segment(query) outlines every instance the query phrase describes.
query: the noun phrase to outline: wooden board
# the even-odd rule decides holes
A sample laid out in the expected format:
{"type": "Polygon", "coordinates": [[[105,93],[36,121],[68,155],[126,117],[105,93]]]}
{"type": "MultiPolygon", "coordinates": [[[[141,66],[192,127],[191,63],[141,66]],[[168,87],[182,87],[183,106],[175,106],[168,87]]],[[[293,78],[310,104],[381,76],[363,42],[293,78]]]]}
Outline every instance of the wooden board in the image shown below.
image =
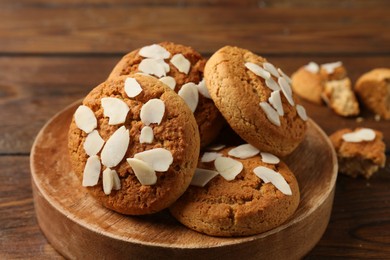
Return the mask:
{"type": "Polygon", "coordinates": [[[299,258],[305,255],[317,243],[324,232],[328,223],[332,207],[337,170],[337,163],[335,154],[327,137],[313,121],[309,121],[309,127],[306,138],[294,153],[284,159],[297,177],[301,191],[301,201],[298,209],[291,219],[279,227],[259,235],[236,238],[218,238],[204,235],[188,229],[177,222],[165,211],[153,215],[133,217],[119,214],[104,208],[91,197],[72,171],[67,153],[67,131],[72,115],[79,103],[75,103],[52,118],[39,133],[31,151],[31,169],[35,207],[38,223],[49,241],[61,254],[68,258],[115,258],[150,259],[161,256],[177,259],[197,258],[236,259],[240,257],[244,259],[270,259],[299,258]]]}

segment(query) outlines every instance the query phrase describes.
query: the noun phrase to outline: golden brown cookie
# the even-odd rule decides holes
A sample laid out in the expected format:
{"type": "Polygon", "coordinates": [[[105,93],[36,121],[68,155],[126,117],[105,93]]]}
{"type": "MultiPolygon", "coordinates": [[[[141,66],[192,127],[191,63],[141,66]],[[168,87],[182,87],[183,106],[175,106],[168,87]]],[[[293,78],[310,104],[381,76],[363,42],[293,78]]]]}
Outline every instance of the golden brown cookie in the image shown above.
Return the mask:
{"type": "Polygon", "coordinates": [[[205,78],[209,92],[216,105],[234,131],[246,141],[263,151],[267,151],[277,155],[287,155],[295,149],[303,139],[306,131],[306,123],[307,117],[304,108],[298,105],[290,86],[290,79],[282,71],[277,69],[265,59],[247,50],[236,47],[226,46],[217,51],[207,62],[205,68],[205,78]]]}
{"type": "Polygon", "coordinates": [[[186,96],[187,103],[192,109],[199,128],[201,143],[201,148],[212,142],[218,134],[224,124],[223,118],[208,95],[203,78],[204,67],[206,60],[196,51],[190,47],[170,42],[162,42],[162,43],[150,45],[133,51],[125,55],[114,68],[109,77],[111,79],[123,75],[130,75],[141,72],[155,76],[172,88],[183,97],[186,96]],[[187,85],[184,91],[182,89],[184,85],[187,85]],[[197,101],[194,103],[194,95],[197,101]]]}
{"type": "Polygon", "coordinates": [[[297,180],[287,166],[276,157],[269,154],[256,155],[253,151],[255,147],[235,147],[235,150],[228,148],[215,152],[217,156],[210,154],[203,154],[198,165],[198,168],[191,185],[181,198],[170,207],[171,214],[184,225],[199,232],[214,236],[244,236],[256,234],[270,230],[280,225],[293,215],[299,204],[300,196],[297,180]],[[242,157],[247,159],[241,159],[234,156],[242,157]],[[211,180],[207,181],[208,175],[211,180]]]}
{"type": "Polygon", "coordinates": [[[187,188],[192,178],[198,160],[200,143],[198,129],[193,115],[182,99],[175,92],[153,77],[141,75],[135,75],[131,77],[123,76],[104,82],[92,90],[85,98],[82,104],[76,111],[69,130],[69,145],[70,157],[74,171],[93,196],[106,207],[124,214],[136,215],[153,213],[161,210],[172,204],[187,188]]]}
{"type": "Polygon", "coordinates": [[[381,168],[384,167],[386,158],[385,153],[385,145],[383,141],[383,135],[380,131],[364,128],[358,128],[354,130],[348,129],[342,129],[334,133],[329,137],[335,149],[337,154],[339,165],[339,171],[352,177],[356,177],[361,175],[368,179],[381,168]]]}
{"type": "Polygon", "coordinates": [[[360,77],[357,81],[354,89],[362,102],[368,108],[373,112],[385,119],[390,119],[390,69],[386,68],[378,68],[366,73],[360,77]]]}

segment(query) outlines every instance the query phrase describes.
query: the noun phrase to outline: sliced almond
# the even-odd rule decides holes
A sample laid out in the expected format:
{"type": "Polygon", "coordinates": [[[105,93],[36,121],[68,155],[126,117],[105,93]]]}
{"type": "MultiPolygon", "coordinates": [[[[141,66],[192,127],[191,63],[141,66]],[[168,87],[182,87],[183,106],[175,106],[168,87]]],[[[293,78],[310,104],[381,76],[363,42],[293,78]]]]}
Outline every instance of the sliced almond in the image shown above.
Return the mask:
{"type": "Polygon", "coordinates": [[[203,79],[195,86],[197,86],[199,93],[200,93],[205,97],[211,99],[211,97],[206,86],[205,80],[203,79]]]}
{"type": "Polygon", "coordinates": [[[105,117],[109,117],[109,121],[108,124],[111,125],[115,125],[124,123],[126,120],[127,115],[129,111],[130,110],[128,105],[122,100],[118,98],[108,97],[106,97],[101,99],[101,104],[103,108],[104,115],[105,117]]]}
{"type": "Polygon", "coordinates": [[[278,77],[280,76],[279,72],[277,70],[274,65],[268,62],[264,62],[266,63],[263,63],[263,67],[266,71],[270,72],[273,76],[278,77]]]}
{"type": "Polygon", "coordinates": [[[84,142],[83,147],[87,155],[90,156],[96,155],[102,148],[104,144],[104,141],[97,130],[95,130],[90,133],[87,136],[84,142]]]}
{"type": "Polygon", "coordinates": [[[153,130],[152,128],[148,126],[144,126],[141,131],[139,140],[141,144],[142,143],[152,143],[154,139],[154,135],[153,130]]]}
{"type": "Polygon", "coordinates": [[[140,84],[139,84],[135,78],[128,77],[125,81],[125,85],[124,88],[126,93],[128,97],[133,98],[140,94],[142,92],[142,88],[140,84]]]}
{"type": "Polygon", "coordinates": [[[166,63],[162,60],[153,59],[149,58],[146,58],[141,61],[138,67],[138,70],[144,73],[151,75],[153,75],[159,78],[166,76],[167,71],[166,63]]]}
{"type": "Polygon", "coordinates": [[[204,152],[200,160],[202,162],[211,162],[215,160],[217,158],[222,156],[222,154],[215,152],[204,152]]]}
{"type": "Polygon", "coordinates": [[[371,130],[373,129],[365,128],[363,128],[356,131],[349,133],[344,134],[342,135],[342,139],[346,142],[350,142],[354,143],[366,141],[372,141],[375,139],[376,135],[375,131],[371,130]]]}
{"type": "Polygon", "coordinates": [[[266,183],[270,182],[280,191],[284,194],[287,195],[292,195],[292,193],[291,189],[289,185],[281,174],[273,170],[263,166],[258,166],[260,167],[256,167],[253,171],[260,179],[267,180],[266,183]]]}
{"type": "Polygon", "coordinates": [[[231,149],[228,153],[228,155],[232,156],[237,158],[244,159],[252,157],[256,155],[260,152],[259,149],[258,149],[250,144],[244,144],[231,149]]]}
{"type": "Polygon", "coordinates": [[[264,112],[269,121],[273,124],[277,126],[280,126],[281,124],[278,113],[275,109],[271,107],[271,105],[266,102],[260,102],[260,106],[264,112]]]}
{"type": "Polygon", "coordinates": [[[170,57],[170,53],[163,47],[157,44],[151,44],[153,45],[146,46],[140,49],[139,54],[141,56],[146,58],[161,59],[166,59],[170,57]]]}
{"type": "Polygon", "coordinates": [[[316,74],[319,72],[319,68],[320,69],[318,64],[314,62],[309,62],[305,67],[304,65],[304,69],[311,73],[316,74]]]}
{"type": "Polygon", "coordinates": [[[107,167],[114,167],[119,164],[119,163],[123,158],[128,148],[130,140],[129,130],[126,129],[124,125],[114,132],[110,138],[107,141],[102,150],[101,155],[102,164],[106,166],[107,167]]]}
{"type": "Polygon", "coordinates": [[[273,91],[270,96],[268,100],[269,102],[277,112],[280,116],[284,116],[284,111],[281,99],[280,90],[276,90],[278,91],[273,91]]]}
{"type": "Polygon", "coordinates": [[[196,110],[198,103],[199,96],[198,91],[196,84],[190,82],[185,84],[184,84],[178,92],[178,95],[182,97],[187,105],[193,113],[196,110]]]}
{"type": "Polygon", "coordinates": [[[263,162],[265,163],[272,164],[278,164],[280,161],[280,159],[276,156],[270,153],[265,152],[261,152],[260,154],[263,162]]]}
{"type": "Polygon", "coordinates": [[[227,146],[223,144],[216,144],[214,145],[209,146],[208,145],[207,150],[212,151],[217,151],[221,150],[227,146]]]}
{"type": "Polygon", "coordinates": [[[106,195],[109,195],[111,192],[113,188],[114,184],[114,178],[112,172],[113,171],[109,168],[106,168],[103,172],[103,178],[102,176],[103,184],[103,190],[106,195]]]}
{"type": "Polygon", "coordinates": [[[231,158],[225,157],[219,157],[214,161],[214,165],[219,174],[226,180],[229,181],[234,180],[237,175],[241,172],[243,168],[243,164],[240,162],[231,158]]]}
{"type": "Polygon", "coordinates": [[[149,125],[153,123],[157,123],[159,125],[161,122],[165,112],[165,105],[163,101],[159,99],[151,99],[143,105],[140,112],[140,116],[141,120],[145,125],[149,125]]]}
{"type": "Polygon", "coordinates": [[[116,190],[120,190],[121,188],[121,184],[120,179],[117,172],[114,170],[112,170],[111,173],[113,176],[113,189],[116,190]]]}
{"type": "Polygon", "coordinates": [[[265,82],[267,87],[274,91],[280,90],[280,87],[272,77],[271,77],[265,80],[265,82]]]}
{"type": "Polygon", "coordinates": [[[187,59],[181,54],[175,54],[171,59],[170,61],[179,71],[183,73],[188,74],[190,69],[191,65],[190,61],[187,59]]]}
{"type": "Polygon", "coordinates": [[[245,65],[245,67],[249,69],[252,72],[258,76],[262,77],[263,79],[267,79],[271,77],[271,74],[258,65],[250,62],[246,62],[245,65]]]}
{"type": "Polygon", "coordinates": [[[286,80],[288,84],[292,84],[292,81],[290,77],[286,74],[279,68],[278,67],[278,71],[281,76],[286,80]]]}
{"type": "Polygon", "coordinates": [[[292,92],[291,88],[289,84],[286,80],[285,78],[281,77],[278,78],[278,83],[283,93],[287,100],[290,104],[290,105],[294,106],[294,101],[292,97],[292,92]]]}
{"type": "Polygon", "coordinates": [[[97,155],[93,155],[87,159],[83,174],[82,186],[86,187],[87,186],[95,186],[98,182],[101,169],[101,165],[99,157],[97,155]]]}
{"type": "Polygon", "coordinates": [[[321,65],[322,70],[323,69],[329,74],[333,73],[335,69],[342,66],[342,62],[341,61],[337,61],[337,62],[328,63],[324,64],[321,65]]]}
{"type": "Polygon", "coordinates": [[[162,148],[155,148],[150,150],[149,150],[135,154],[134,157],[135,158],[143,161],[153,168],[155,171],[164,172],[168,170],[173,161],[173,157],[171,152],[169,150],[162,148]]]}
{"type": "Polygon", "coordinates": [[[195,173],[191,181],[190,185],[201,187],[203,187],[212,179],[219,174],[218,173],[217,171],[216,171],[205,169],[196,168],[195,173]]]}
{"type": "Polygon", "coordinates": [[[141,160],[134,158],[128,158],[127,161],[133,170],[133,171],[139,182],[143,185],[154,185],[157,181],[157,176],[155,172],[151,166],[147,163],[141,160]]]}
{"type": "Polygon", "coordinates": [[[304,107],[300,105],[296,105],[296,109],[299,116],[302,120],[307,121],[308,119],[305,108],[304,107]]]}
{"type": "Polygon", "coordinates": [[[88,107],[84,105],[80,105],[75,112],[74,116],[75,122],[78,128],[87,133],[89,133],[93,131],[97,126],[97,120],[93,111],[88,107]]]}
{"type": "Polygon", "coordinates": [[[173,90],[175,90],[176,82],[176,81],[173,77],[169,76],[166,76],[159,79],[159,80],[169,87],[173,90]]]}

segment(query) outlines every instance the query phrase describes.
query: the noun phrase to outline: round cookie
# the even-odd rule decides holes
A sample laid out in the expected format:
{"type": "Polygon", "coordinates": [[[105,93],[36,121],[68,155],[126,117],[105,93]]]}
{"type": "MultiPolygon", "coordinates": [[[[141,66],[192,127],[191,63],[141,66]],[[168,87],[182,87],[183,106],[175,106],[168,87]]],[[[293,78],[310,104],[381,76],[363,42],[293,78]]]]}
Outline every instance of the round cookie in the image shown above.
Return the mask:
{"type": "Polygon", "coordinates": [[[71,162],[75,173],[83,182],[83,186],[88,186],[88,191],[106,207],[124,214],[136,215],[153,213],[168,207],[186,190],[193,176],[199,154],[200,143],[198,130],[194,116],[184,102],[175,92],[153,77],[133,74],[132,78],[123,76],[105,82],[96,87],[83,99],[83,105],[77,109],[70,126],[68,141],[71,162]],[[144,151],[150,151],[145,156],[144,151]],[[128,163],[129,157],[132,164],[128,163]]]}
{"type": "Polygon", "coordinates": [[[203,73],[206,60],[196,51],[190,47],[170,42],[162,42],[162,43],[150,45],[133,51],[125,55],[114,68],[109,76],[110,79],[123,75],[130,75],[141,72],[155,76],[169,85],[175,82],[175,86],[170,86],[180,95],[180,91],[185,84],[190,83],[194,83],[193,87],[196,85],[198,92],[194,93],[198,96],[198,102],[195,108],[194,104],[194,115],[199,128],[201,147],[204,147],[215,139],[225,123],[220,113],[207,93],[207,89],[204,85],[203,78],[203,73]],[[146,59],[150,59],[145,56],[157,57],[159,58],[150,58],[153,60],[159,59],[165,67],[166,71],[157,71],[154,74],[146,65],[140,68],[140,64],[146,59]],[[174,56],[177,62],[173,61],[174,56]]]}
{"type": "MultiPolygon", "coordinates": [[[[230,147],[216,152],[222,155],[214,161],[206,162],[199,162],[197,172],[195,173],[194,180],[196,179],[199,169],[207,169],[215,171],[219,158],[228,158],[233,159],[237,162],[242,163],[243,168],[233,180],[228,181],[223,177],[221,173],[212,178],[205,186],[201,187],[201,185],[195,186],[196,182],[194,181],[183,195],[170,208],[171,214],[181,223],[190,228],[199,232],[214,236],[243,236],[252,235],[264,232],[274,228],[280,225],[293,215],[299,204],[300,196],[298,184],[296,179],[287,166],[282,162],[275,164],[266,163],[262,161],[262,155],[255,155],[249,158],[243,159],[236,158],[227,154],[233,149],[230,147]],[[271,182],[265,183],[265,181],[254,173],[258,167],[263,167],[278,172],[287,183],[291,191],[291,195],[287,195],[283,193],[271,182]]],[[[206,155],[207,159],[213,156],[206,155]]]]}
{"type": "Polygon", "coordinates": [[[207,62],[205,68],[205,78],[209,92],[217,107],[235,132],[248,142],[261,150],[282,156],[289,154],[296,148],[303,139],[306,131],[306,123],[307,117],[304,108],[296,103],[296,100],[290,86],[290,80],[282,71],[277,69],[263,58],[247,50],[236,47],[226,46],[217,51],[207,62]]]}

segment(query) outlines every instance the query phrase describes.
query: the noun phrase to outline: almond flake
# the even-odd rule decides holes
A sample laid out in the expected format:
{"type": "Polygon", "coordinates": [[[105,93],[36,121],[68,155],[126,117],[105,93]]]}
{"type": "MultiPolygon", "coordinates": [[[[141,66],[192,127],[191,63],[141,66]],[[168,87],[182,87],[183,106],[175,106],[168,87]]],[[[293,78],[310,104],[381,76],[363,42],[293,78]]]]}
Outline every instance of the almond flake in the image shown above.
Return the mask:
{"type": "Polygon", "coordinates": [[[112,170],[111,173],[113,176],[113,189],[116,190],[120,190],[121,188],[121,184],[120,179],[116,171],[114,170],[112,170]]]}
{"type": "Polygon", "coordinates": [[[211,97],[206,86],[205,80],[203,79],[196,85],[199,92],[200,93],[205,97],[211,99],[211,97]]]}
{"type": "Polygon", "coordinates": [[[271,77],[265,80],[265,82],[267,87],[274,91],[280,90],[280,87],[272,77],[271,77]]]}
{"type": "Polygon", "coordinates": [[[175,54],[171,59],[170,61],[179,71],[183,73],[188,74],[189,70],[190,70],[191,64],[189,60],[185,58],[182,54],[175,54]]]}
{"type": "Polygon", "coordinates": [[[337,62],[322,64],[321,67],[323,69],[329,74],[333,73],[335,69],[342,66],[342,62],[340,61],[337,62]]]}
{"type": "Polygon", "coordinates": [[[308,119],[305,108],[304,107],[300,105],[296,105],[296,109],[299,116],[302,120],[307,121],[308,119]]]}
{"type": "Polygon", "coordinates": [[[129,78],[131,77],[127,78],[126,77],[125,84],[124,88],[126,93],[128,97],[133,98],[140,94],[142,91],[142,89],[140,85],[136,80],[135,78],[129,78]]]}
{"type": "Polygon", "coordinates": [[[225,157],[219,157],[214,161],[214,165],[219,174],[226,180],[229,181],[234,180],[237,175],[241,172],[243,168],[243,164],[240,162],[231,158],[225,157]]]}
{"type": "Polygon", "coordinates": [[[128,158],[127,161],[133,170],[134,173],[141,185],[154,185],[157,181],[157,176],[153,168],[147,163],[141,160],[134,158],[128,158]]]}
{"type": "Polygon", "coordinates": [[[258,76],[262,77],[263,79],[267,79],[271,77],[271,74],[258,65],[250,62],[246,62],[245,65],[245,67],[249,69],[252,72],[258,76]]]}
{"type": "Polygon", "coordinates": [[[107,167],[114,167],[119,164],[119,163],[123,158],[127,151],[130,140],[129,130],[126,129],[125,126],[122,126],[113,133],[112,135],[107,141],[101,153],[101,156],[102,164],[106,166],[107,167]]]}
{"type": "Polygon", "coordinates": [[[199,96],[198,91],[196,84],[190,82],[185,84],[184,84],[178,92],[178,95],[182,97],[185,102],[192,112],[193,112],[196,110],[198,103],[199,96]]]}
{"type": "Polygon", "coordinates": [[[140,49],[139,54],[141,56],[146,58],[161,59],[166,59],[170,57],[170,53],[163,47],[157,44],[151,44],[153,45],[146,46],[140,49]]]}
{"type": "Polygon", "coordinates": [[[103,190],[106,195],[109,195],[111,192],[113,188],[114,184],[114,178],[112,172],[113,171],[109,168],[106,168],[103,172],[103,178],[102,176],[103,182],[103,190]]]}
{"type": "Polygon", "coordinates": [[[152,128],[148,126],[144,126],[141,131],[139,140],[141,144],[142,143],[152,143],[154,139],[154,135],[153,130],[152,128]]]}
{"type": "Polygon", "coordinates": [[[281,174],[273,170],[263,166],[259,166],[254,169],[253,172],[266,183],[270,182],[280,191],[284,194],[287,195],[292,195],[292,193],[291,189],[289,185],[281,174]]]}
{"type": "Polygon", "coordinates": [[[205,152],[202,156],[200,161],[203,162],[211,162],[215,160],[217,158],[222,156],[222,154],[215,152],[205,152]]]}
{"type": "Polygon", "coordinates": [[[279,77],[278,80],[279,85],[283,93],[287,100],[290,104],[290,105],[294,106],[294,101],[292,97],[292,92],[291,88],[289,84],[284,77],[279,77]]]}
{"type": "Polygon", "coordinates": [[[92,156],[97,154],[102,148],[104,144],[104,141],[99,134],[97,130],[95,130],[90,133],[87,136],[84,142],[83,146],[85,151],[88,156],[92,156]]]}
{"type": "Polygon", "coordinates": [[[106,97],[101,99],[101,104],[103,108],[104,115],[105,117],[109,117],[109,121],[108,124],[111,125],[115,125],[124,123],[126,120],[127,115],[129,110],[130,110],[127,104],[122,100],[118,98],[106,97]]]}
{"type": "Polygon", "coordinates": [[[281,75],[279,73],[273,64],[266,62],[264,64],[263,62],[263,67],[266,71],[270,72],[273,76],[278,77],[281,75]]]}
{"type": "Polygon", "coordinates": [[[276,156],[272,154],[264,152],[261,152],[260,154],[262,158],[262,160],[264,163],[273,164],[278,164],[280,161],[280,159],[276,156]]]}
{"type": "Polygon", "coordinates": [[[143,105],[140,112],[140,116],[141,120],[145,125],[149,125],[153,123],[157,123],[159,125],[161,122],[165,112],[165,105],[163,101],[159,99],[151,99],[143,105]]]}
{"type": "Polygon", "coordinates": [[[155,171],[164,172],[168,170],[173,161],[173,157],[171,152],[169,150],[162,148],[156,148],[149,150],[138,153],[134,155],[134,159],[135,158],[143,161],[153,168],[155,171]]]}
{"type": "Polygon", "coordinates": [[[304,65],[304,69],[311,73],[316,74],[319,72],[319,65],[317,63],[313,62],[309,62],[305,67],[304,65]]]}
{"type": "Polygon", "coordinates": [[[80,105],[75,112],[74,116],[75,122],[78,128],[87,133],[89,133],[93,131],[97,126],[97,120],[94,113],[93,112],[90,108],[84,105],[80,105]]]}
{"type": "Polygon", "coordinates": [[[195,173],[191,181],[190,185],[201,187],[203,187],[212,179],[219,174],[218,173],[217,171],[216,171],[205,169],[196,168],[195,173]]]}
{"type": "Polygon", "coordinates": [[[86,187],[87,186],[95,186],[98,182],[101,169],[101,165],[99,157],[97,155],[93,155],[87,159],[83,174],[82,186],[86,187]]]}
{"type": "Polygon", "coordinates": [[[286,74],[279,68],[278,67],[278,71],[283,78],[289,83],[287,84],[292,84],[292,81],[290,77],[286,74]]]}
{"type": "Polygon", "coordinates": [[[159,80],[169,87],[173,90],[175,90],[176,82],[176,81],[173,77],[169,76],[166,76],[159,79],[159,80]]]}
{"type": "Polygon", "coordinates": [[[373,129],[366,128],[362,128],[353,132],[344,134],[342,137],[343,140],[347,142],[355,142],[372,141],[375,139],[376,135],[375,131],[371,130],[373,129]]]}
{"type": "Polygon", "coordinates": [[[166,63],[162,60],[153,59],[149,58],[146,58],[141,61],[138,67],[138,70],[142,72],[150,75],[154,75],[159,78],[166,76],[167,71],[167,65],[165,65],[166,63]]]}
{"type": "Polygon", "coordinates": [[[279,90],[272,92],[268,100],[269,102],[281,117],[282,116],[284,115],[284,110],[282,104],[280,93],[280,90],[279,90]]]}
{"type": "Polygon", "coordinates": [[[274,108],[273,109],[271,105],[266,102],[260,102],[260,106],[266,115],[269,121],[275,125],[278,126],[282,125],[281,124],[278,113],[274,108]]]}
{"type": "Polygon", "coordinates": [[[231,149],[228,153],[228,155],[238,158],[242,159],[246,159],[252,157],[256,155],[260,152],[259,149],[258,149],[250,144],[244,144],[231,149]]]}
{"type": "Polygon", "coordinates": [[[214,144],[216,145],[209,146],[208,145],[207,150],[212,151],[217,151],[221,150],[225,147],[227,146],[223,144],[214,144]]]}

